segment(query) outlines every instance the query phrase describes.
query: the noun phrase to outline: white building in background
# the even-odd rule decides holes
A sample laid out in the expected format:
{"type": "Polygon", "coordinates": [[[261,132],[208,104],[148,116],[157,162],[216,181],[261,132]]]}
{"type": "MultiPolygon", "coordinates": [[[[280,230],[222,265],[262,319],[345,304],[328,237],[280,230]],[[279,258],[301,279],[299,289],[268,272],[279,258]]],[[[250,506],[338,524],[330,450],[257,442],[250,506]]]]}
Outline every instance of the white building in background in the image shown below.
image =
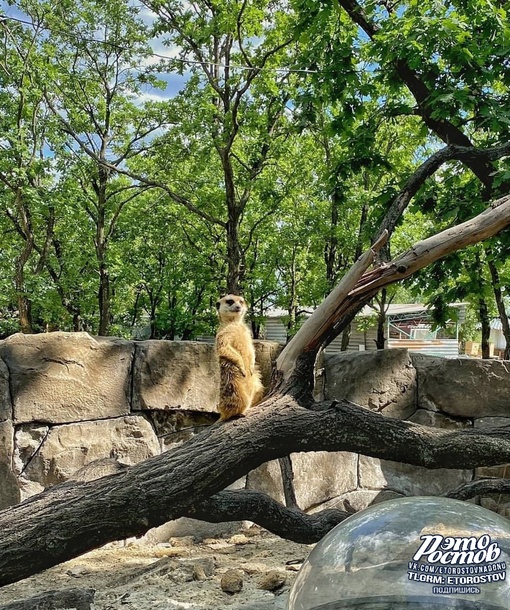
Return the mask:
{"type": "MultiPolygon", "coordinates": [[[[449,306],[458,310],[457,320],[449,324],[452,328],[449,333],[450,337],[444,337],[445,332],[440,330],[432,330],[432,324],[428,306],[421,304],[393,304],[389,306],[386,315],[386,347],[391,348],[404,347],[414,352],[449,357],[459,356],[459,344],[458,335],[459,325],[465,321],[466,303],[454,303],[449,306]]],[[[369,351],[376,350],[376,321],[373,325],[367,324],[367,318],[375,318],[376,312],[367,305],[354,320],[351,327],[351,333],[348,347],[348,351],[369,351]]],[[[264,326],[264,339],[286,343],[286,328],[285,319],[287,314],[284,310],[274,309],[269,311],[264,326]]],[[[341,351],[341,335],[326,348],[326,353],[337,353],[341,351]]]]}

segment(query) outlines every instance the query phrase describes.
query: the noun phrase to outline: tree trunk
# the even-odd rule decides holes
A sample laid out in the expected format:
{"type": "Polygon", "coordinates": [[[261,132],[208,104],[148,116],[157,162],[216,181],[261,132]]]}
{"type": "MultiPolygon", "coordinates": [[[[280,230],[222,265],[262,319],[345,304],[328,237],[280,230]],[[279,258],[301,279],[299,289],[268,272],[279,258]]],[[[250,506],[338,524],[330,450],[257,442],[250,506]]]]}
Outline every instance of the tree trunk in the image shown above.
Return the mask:
{"type": "Polygon", "coordinates": [[[381,293],[380,299],[377,300],[378,307],[377,326],[376,346],[378,350],[384,349],[386,340],[385,336],[386,324],[386,310],[387,292],[386,288],[382,288],[381,293]]]}
{"type": "Polygon", "coordinates": [[[331,208],[329,234],[325,247],[324,256],[326,267],[326,274],[327,284],[331,291],[337,280],[339,266],[338,255],[338,239],[337,234],[339,218],[339,212],[341,204],[344,198],[336,184],[331,195],[331,208]]]}
{"type": "Polygon", "coordinates": [[[100,315],[98,333],[99,336],[106,336],[108,335],[110,320],[110,282],[108,269],[104,263],[100,263],[99,274],[99,290],[98,294],[99,310],[100,315]]]}
{"type": "Polygon", "coordinates": [[[27,294],[25,283],[25,267],[33,252],[34,248],[34,239],[30,211],[25,205],[22,191],[19,187],[15,193],[15,201],[20,220],[17,224],[19,230],[24,240],[23,247],[15,262],[14,283],[17,300],[20,329],[22,333],[33,333],[33,325],[31,307],[31,301],[27,294]]]}
{"type": "Polygon", "coordinates": [[[482,358],[486,359],[490,358],[490,346],[489,342],[490,336],[490,320],[488,308],[486,300],[481,296],[478,301],[478,305],[479,317],[481,325],[481,344],[482,358]]]}
{"type": "Polygon", "coordinates": [[[227,281],[226,292],[230,294],[239,294],[242,278],[242,270],[241,266],[242,256],[239,240],[239,228],[237,219],[233,217],[229,219],[227,226],[227,262],[228,266],[227,275],[227,281]]]}
{"type": "Polygon", "coordinates": [[[260,494],[225,495],[221,490],[266,461],[285,457],[296,452],[323,451],[349,451],[377,458],[431,468],[473,468],[510,462],[510,428],[444,430],[393,419],[343,401],[313,402],[313,367],[319,348],[327,342],[357,308],[380,289],[455,251],[493,235],[510,224],[510,196],[501,200],[474,219],[420,242],[388,264],[366,271],[384,242],[384,238],[363,255],[325,301],[310,317],[278,357],[272,390],[266,399],[245,417],[211,426],[174,451],[164,453],[112,475],[90,482],[65,482],[0,513],[0,586],[16,581],[113,540],[140,535],[155,526],[184,515],[228,519],[247,511],[246,516],[283,535],[309,541],[345,516],[325,511],[318,516],[308,517],[296,509],[289,509],[260,494]],[[229,504],[233,497],[237,512],[229,504]]]}
{"type": "Polygon", "coordinates": [[[73,331],[76,332],[82,332],[84,327],[83,326],[83,321],[82,319],[79,311],[75,311],[73,315],[73,331]]]}
{"type": "Polygon", "coordinates": [[[15,275],[15,288],[17,296],[17,300],[20,331],[23,333],[33,333],[33,325],[31,309],[31,301],[27,295],[25,285],[24,267],[31,253],[31,247],[27,241],[22,253],[18,258],[16,262],[15,275]]]}
{"type": "MultiPolygon", "coordinates": [[[[98,336],[107,336],[109,331],[110,319],[111,285],[107,260],[108,240],[106,226],[107,192],[109,170],[103,165],[98,163],[98,177],[97,181],[93,181],[93,186],[97,199],[97,215],[95,219],[96,224],[95,247],[98,266],[99,278],[98,298],[99,314],[99,321],[98,336]]],[[[103,159],[106,148],[106,140],[104,137],[101,153],[103,159]]]]}
{"type": "Polygon", "coordinates": [[[17,298],[18,303],[19,319],[20,330],[22,333],[29,334],[33,333],[33,326],[31,310],[31,301],[25,294],[22,286],[16,282],[17,298]]]}
{"type": "Polygon", "coordinates": [[[342,333],[341,344],[341,351],[343,352],[348,350],[348,347],[350,340],[352,325],[353,324],[348,324],[345,328],[342,333]]]}

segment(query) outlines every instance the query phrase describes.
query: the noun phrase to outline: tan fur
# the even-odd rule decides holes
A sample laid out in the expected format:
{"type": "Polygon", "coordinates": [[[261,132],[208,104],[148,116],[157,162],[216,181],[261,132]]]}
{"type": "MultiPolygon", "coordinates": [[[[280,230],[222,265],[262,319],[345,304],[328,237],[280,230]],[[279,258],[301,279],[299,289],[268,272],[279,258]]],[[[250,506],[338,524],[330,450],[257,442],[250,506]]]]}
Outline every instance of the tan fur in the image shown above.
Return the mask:
{"type": "Polygon", "coordinates": [[[220,323],[216,338],[216,349],[220,364],[220,398],[218,409],[221,416],[220,420],[227,420],[236,416],[242,416],[248,408],[261,401],[264,391],[260,378],[260,373],[255,363],[255,355],[251,333],[244,321],[247,308],[243,298],[236,295],[227,295],[219,299],[216,305],[220,323]]]}

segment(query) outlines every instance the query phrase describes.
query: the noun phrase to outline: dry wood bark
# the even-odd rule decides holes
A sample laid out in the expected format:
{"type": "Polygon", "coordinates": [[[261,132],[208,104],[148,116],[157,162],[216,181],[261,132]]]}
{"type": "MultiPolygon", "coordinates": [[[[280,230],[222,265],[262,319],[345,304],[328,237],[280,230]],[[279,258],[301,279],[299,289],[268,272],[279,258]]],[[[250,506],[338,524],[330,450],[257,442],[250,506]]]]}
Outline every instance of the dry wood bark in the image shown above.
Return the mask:
{"type": "Polygon", "coordinates": [[[444,496],[461,500],[467,500],[479,496],[485,496],[489,494],[510,494],[510,479],[483,479],[467,483],[449,492],[444,496]]]}
{"type": "Polygon", "coordinates": [[[344,515],[325,513],[314,518],[300,516],[296,509],[283,507],[261,496],[239,496],[237,513],[231,505],[234,496],[218,493],[248,472],[266,461],[283,457],[295,452],[324,451],[348,451],[429,468],[471,468],[510,462],[510,428],[449,430],[435,429],[408,422],[390,419],[344,401],[313,402],[311,398],[311,370],[317,351],[329,338],[342,318],[378,289],[412,273],[443,256],[496,233],[510,224],[510,199],[509,195],[472,220],[421,242],[390,263],[363,274],[363,268],[374,252],[365,255],[348,281],[338,293],[338,302],[332,302],[299,332],[277,361],[278,373],[272,394],[244,419],[214,425],[174,451],[157,456],[119,473],[92,482],[66,482],[0,513],[0,586],[23,578],[111,541],[142,534],[152,527],[184,515],[205,516],[208,511],[217,518],[231,519],[233,515],[248,517],[289,538],[295,530],[303,540],[320,532],[344,515]],[[251,503],[266,503],[267,510],[249,509],[251,503]]]}

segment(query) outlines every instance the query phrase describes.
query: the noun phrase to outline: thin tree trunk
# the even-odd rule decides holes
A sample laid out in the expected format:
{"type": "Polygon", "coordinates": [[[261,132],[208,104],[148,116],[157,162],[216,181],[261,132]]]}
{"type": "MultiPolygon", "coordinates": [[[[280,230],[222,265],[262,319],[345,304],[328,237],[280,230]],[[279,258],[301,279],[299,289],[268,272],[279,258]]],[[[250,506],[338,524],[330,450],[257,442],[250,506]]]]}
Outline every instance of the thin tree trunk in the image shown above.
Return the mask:
{"type": "Polygon", "coordinates": [[[352,323],[351,323],[346,326],[342,333],[341,344],[341,351],[343,352],[348,350],[348,346],[350,341],[352,325],[352,323]]]}
{"type": "Polygon", "coordinates": [[[385,336],[386,322],[386,311],[387,293],[387,289],[383,288],[380,293],[380,297],[377,301],[378,305],[377,326],[376,346],[378,350],[384,349],[386,340],[385,336]]]}
{"type": "Polygon", "coordinates": [[[285,500],[285,506],[293,508],[298,507],[294,484],[294,476],[292,462],[290,456],[285,456],[279,459],[279,463],[282,479],[283,488],[285,500]]]}
{"type": "Polygon", "coordinates": [[[33,325],[31,307],[31,301],[26,291],[25,274],[25,267],[33,252],[34,248],[34,239],[30,211],[24,204],[23,193],[19,187],[15,193],[15,200],[20,220],[18,227],[21,234],[24,240],[23,248],[15,263],[14,279],[14,283],[17,299],[19,322],[21,333],[33,333],[33,325]]]}
{"type": "Polygon", "coordinates": [[[73,315],[73,331],[75,332],[79,332],[83,331],[83,321],[82,319],[79,311],[75,311],[73,315]]]}
{"type": "Polygon", "coordinates": [[[108,269],[104,261],[100,261],[99,272],[99,288],[98,297],[100,318],[99,323],[98,336],[107,336],[109,331],[110,319],[110,297],[111,291],[109,273],[108,269]]]}
{"type": "Polygon", "coordinates": [[[490,336],[490,321],[489,312],[486,300],[481,296],[478,301],[478,307],[479,317],[481,325],[481,346],[482,358],[486,359],[490,358],[490,346],[489,342],[490,336]]]}
{"type": "Polygon", "coordinates": [[[33,325],[31,309],[31,301],[26,292],[25,279],[25,266],[29,258],[32,251],[32,247],[31,242],[27,241],[20,256],[18,258],[16,262],[15,273],[15,288],[17,296],[19,323],[21,332],[26,334],[33,333],[33,325]]]}
{"type": "Polygon", "coordinates": [[[16,272],[15,286],[16,286],[19,320],[20,332],[27,334],[33,333],[33,325],[31,309],[31,300],[26,295],[24,287],[24,274],[19,268],[16,272]]]}

